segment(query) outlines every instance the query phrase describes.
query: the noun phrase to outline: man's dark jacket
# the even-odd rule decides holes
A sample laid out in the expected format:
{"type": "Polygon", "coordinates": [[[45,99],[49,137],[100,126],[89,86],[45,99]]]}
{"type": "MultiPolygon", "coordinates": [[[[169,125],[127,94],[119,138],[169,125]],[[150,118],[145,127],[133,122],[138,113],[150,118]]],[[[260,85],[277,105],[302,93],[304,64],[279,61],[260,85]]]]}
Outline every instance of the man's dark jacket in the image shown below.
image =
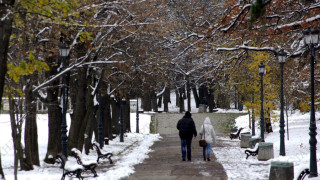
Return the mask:
{"type": "Polygon", "coordinates": [[[181,139],[192,139],[193,135],[196,136],[197,136],[197,133],[195,125],[193,119],[185,116],[183,118],[179,120],[177,124],[177,128],[179,131],[179,135],[181,139]]]}

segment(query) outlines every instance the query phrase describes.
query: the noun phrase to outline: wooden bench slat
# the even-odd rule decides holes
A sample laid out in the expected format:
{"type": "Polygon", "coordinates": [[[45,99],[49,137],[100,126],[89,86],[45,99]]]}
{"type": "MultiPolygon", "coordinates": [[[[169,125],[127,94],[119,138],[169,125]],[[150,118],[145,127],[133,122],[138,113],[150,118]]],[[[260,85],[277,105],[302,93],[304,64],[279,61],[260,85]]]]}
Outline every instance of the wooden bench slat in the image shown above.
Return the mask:
{"type": "Polygon", "coordinates": [[[310,175],[310,170],[307,168],[302,171],[301,172],[298,177],[297,180],[303,180],[309,173],[310,175]]]}
{"type": "Polygon", "coordinates": [[[100,158],[101,159],[108,159],[110,164],[113,164],[113,162],[111,158],[113,155],[112,153],[108,153],[104,154],[102,153],[100,148],[99,147],[99,143],[98,145],[95,141],[95,143],[93,143],[93,147],[96,151],[98,156],[97,161],[98,164],[100,158]]]}
{"type": "Polygon", "coordinates": [[[90,170],[94,175],[94,177],[97,177],[98,176],[95,170],[96,166],[97,168],[97,163],[94,161],[83,161],[81,157],[81,153],[78,149],[74,148],[72,148],[72,154],[76,159],[78,164],[82,166],[84,169],[84,171],[90,170]]]}
{"type": "Polygon", "coordinates": [[[71,164],[63,154],[59,153],[56,157],[56,161],[59,163],[61,163],[61,167],[63,170],[63,172],[61,180],[64,180],[66,175],[72,177],[70,176],[74,176],[81,180],[84,178],[81,175],[82,172],[84,168],[83,167],[78,165],[79,164],[71,164]]]}
{"type": "Polygon", "coordinates": [[[239,137],[240,133],[243,129],[244,128],[240,128],[236,133],[230,133],[230,136],[229,136],[231,140],[239,137]]]}
{"type": "Polygon", "coordinates": [[[247,155],[246,158],[247,160],[249,156],[254,156],[258,155],[259,149],[259,143],[256,143],[255,147],[253,149],[251,148],[247,149],[246,151],[245,149],[245,154],[247,155]]]}

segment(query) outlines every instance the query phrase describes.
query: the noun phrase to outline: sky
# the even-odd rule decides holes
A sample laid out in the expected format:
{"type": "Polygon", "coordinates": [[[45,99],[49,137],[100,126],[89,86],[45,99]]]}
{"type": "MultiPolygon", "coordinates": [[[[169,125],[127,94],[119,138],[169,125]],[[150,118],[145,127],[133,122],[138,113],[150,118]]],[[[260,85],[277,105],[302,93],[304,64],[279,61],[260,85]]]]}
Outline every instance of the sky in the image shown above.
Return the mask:
{"type": "MultiPolygon", "coordinates": [[[[218,141],[222,142],[226,147],[211,147],[217,159],[224,167],[230,180],[248,179],[246,180],[268,179],[271,161],[294,162],[295,179],[303,169],[309,167],[309,113],[302,113],[298,111],[290,112],[288,121],[289,127],[289,141],[286,133],[285,138],[286,156],[279,156],[279,143],[280,139],[279,132],[279,123],[273,122],[273,133],[265,133],[265,141],[273,143],[274,150],[274,159],[266,161],[258,161],[257,157],[250,157],[246,160],[245,148],[240,148],[240,139],[235,139],[231,140],[227,135],[223,137],[218,136],[218,141]]],[[[113,153],[114,166],[105,171],[97,171],[99,176],[96,178],[89,172],[85,174],[88,180],[94,179],[115,180],[120,179],[134,173],[134,165],[141,163],[146,159],[151,151],[150,147],[157,141],[161,140],[160,134],[149,134],[150,116],[140,114],[140,133],[126,133],[123,143],[119,142],[119,137],[112,140],[108,146],[104,146],[102,150],[104,153],[109,152],[113,153]]],[[[10,180],[14,179],[13,172],[13,155],[11,135],[11,131],[9,115],[5,114],[0,114],[0,133],[1,137],[0,141],[2,158],[2,163],[6,179],[10,180]]],[[[35,169],[31,171],[18,171],[18,180],[47,180],[60,179],[63,171],[59,168],[59,164],[50,165],[41,161],[40,167],[34,166],[35,169]]],[[[47,128],[38,128],[38,134],[40,159],[43,160],[45,156],[47,145],[47,128]]],[[[236,126],[244,128],[243,132],[251,130],[248,127],[249,115],[243,115],[236,119],[236,126]]],[[[47,114],[38,114],[37,119],[38,127],[47,127],[47,114]]],[[[92,150],[89,155],[81,154],[82,158],[86,161],[91,161],[96,160],[96,152],[92,150]]],[[[135,113],[131,113],[131,129],[135,132],[135,113]]],[[[320,150],[317,151],[318,167],[318,173],[320,168],[319,157],[320,159],[320,150]]],[[[320,112],[316,112],[317,123],[319,122],[320,112]]],[[[69,158],[70,163],[76,164],[74,158],[69,158]]],[[[225,111],[220,109],[219,112],[236,112],[233,110],[225,111]]],[[[258,126],[255,134],[260,135],[258,126]]],[[[320,177],[315,178],[309,178],[313,180],[320,179],[320,177]]],[[[70,119],[68,115],[67,119],[70,124],[70,119]]],[[[278,116],[278,111],[273,112],[278,116]]],[[[317,134],[317,139],[319,142],[319,137],[317,134]]],[[[101,162],[108,160],[102,160],[101,162]]]]}

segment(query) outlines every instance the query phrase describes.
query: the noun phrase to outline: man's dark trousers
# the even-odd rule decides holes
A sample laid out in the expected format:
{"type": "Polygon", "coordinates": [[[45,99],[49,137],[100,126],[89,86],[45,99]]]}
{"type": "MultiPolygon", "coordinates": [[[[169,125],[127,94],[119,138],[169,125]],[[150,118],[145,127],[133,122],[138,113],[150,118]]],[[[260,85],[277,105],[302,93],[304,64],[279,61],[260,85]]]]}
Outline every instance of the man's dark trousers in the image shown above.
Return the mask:
{"type": "Polygon", "coordinates": [[[186,159],[186,155],[187,153],[187,157],[188,161],[191,161],[191,144],[192,140],[190,139],[181,139],[181,145],[182,159],[184,160],[186,159]],[[187,145],[187,150],[186,148],[187,145]]]}

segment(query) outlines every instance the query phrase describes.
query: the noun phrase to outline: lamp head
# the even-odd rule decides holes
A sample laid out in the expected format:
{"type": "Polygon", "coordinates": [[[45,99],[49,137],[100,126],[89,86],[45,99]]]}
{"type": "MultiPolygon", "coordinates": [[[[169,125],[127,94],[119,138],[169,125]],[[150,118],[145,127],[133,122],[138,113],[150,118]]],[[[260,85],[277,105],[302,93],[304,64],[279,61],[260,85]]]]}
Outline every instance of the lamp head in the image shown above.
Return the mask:
{"type": "Polygon", "coordinates": [[[60,45],[59,48],[59,55],[62,57],[67,57],[69,54],[70,50],[66,45],[65,43],[64,43],[60,45]]]}
{"type": "Polygon", "coordinates": [[[266,73],[265,68],[265,66],[262,61],[259,66],[259,74],[262,75],[266,73]]]}
{"type": "Polygon", "coordinates": [[[309,28],[305,30],[302,32],[304,36],[304,41],[306,45],[310,45],[313,44],[315,45],[319,43],[319,31],[318,29],[314,29],[309,27],[309,28]]]}
{"type": "Polygon", "coordinates": [[[280,63],[285,63],[287,54],[282,48],[277,54],[279,62],[280,63]]]}

